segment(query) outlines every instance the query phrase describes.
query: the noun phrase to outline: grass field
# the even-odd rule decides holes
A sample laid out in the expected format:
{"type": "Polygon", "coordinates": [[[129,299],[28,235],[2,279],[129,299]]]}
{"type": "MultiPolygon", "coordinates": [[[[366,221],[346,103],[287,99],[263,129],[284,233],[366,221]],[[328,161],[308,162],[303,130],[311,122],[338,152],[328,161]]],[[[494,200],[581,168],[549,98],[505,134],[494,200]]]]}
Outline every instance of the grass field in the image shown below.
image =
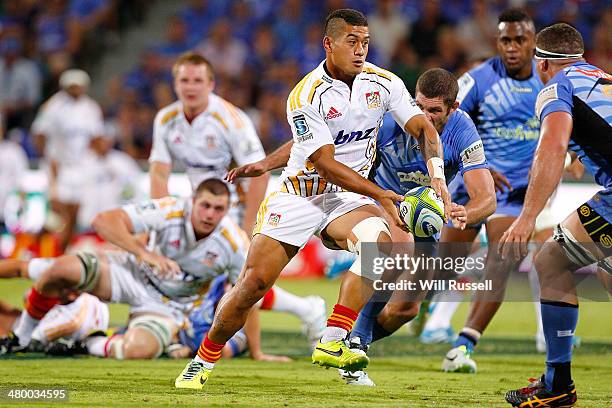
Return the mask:
{"type": "MultiPolygon", "coordinates": [[[[262,313],[263,345],[265,352],[287,354],[296,360],[291,363],[258,363],[245,358],[221,361],[203,392],[193,392],[173,389],[173,380],[187,362],[164,359],[156,361],[115,361],[90,358],[66,359],[49,359],[36,355],[13,356],[0,360],[0,388],[15,387],[66,387],[69,391],[69,406],[105,407],[110,406],[134,406],[277,407],[297,406],[358,407],[504,407],[503,395],[507,389],[525,385],[527,377],[539,375],[543,368],[543,356],[535,353],[533,338],[535,323],[532,303],[504,303],[477,349],[478,375],[439,373],[439,367],[447,346],[423,346],[403,331],[376,344],[371,350],[372,362],[368,371],[377,384],[375,388],[348,387],[339,380],[336,370],[324,370],[310,365],[308,346],[299,332],[299,320],[282,314],[262,313]]],[[[582,303],[578,331],[584,343],[575,353],[573,375],[578,387],[579,407],[612,407],[612,322],[609,318],[609,303],[582,303]]],[[[322,281],[282,281],[280,285],[299,294],[317,293],[326,298],[329,306],[334,304],[338,287],[337,282],[322,281]]],[[[18,306],[27,282],[15,281],[0,281],[0,297],[18,306]]],[[[127,313],[124,306],[111,306],[111,317],[114,323],[121,323],[127,313]]],[[[454,327],[460,327],[468,309],[464,303],[453,320],[454,327]]],[[[56,403],[30,401],[20,406],[60,406],[56,403]]],[[[15,406],[15,404],[0,400],[0,406],[15,406]]]]}

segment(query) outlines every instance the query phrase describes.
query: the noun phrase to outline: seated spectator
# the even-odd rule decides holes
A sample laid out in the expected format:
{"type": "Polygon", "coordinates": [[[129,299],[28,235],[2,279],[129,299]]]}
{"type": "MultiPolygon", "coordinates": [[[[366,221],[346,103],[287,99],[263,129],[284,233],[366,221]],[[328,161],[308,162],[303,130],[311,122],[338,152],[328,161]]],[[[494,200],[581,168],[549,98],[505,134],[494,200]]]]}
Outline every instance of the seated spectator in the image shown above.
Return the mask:
{"type": "Polygon", "coordinates": [[[495,40],[497,33],[497,15],[490,9],[487,0],[475,0],[473,4],[473,10],[470,16],[460,21],[457,28],[457,34],[468,54],[468,59],[475,59],[494,55],[496,49],[495,40]]]}
{"type": "Polygon", "coordinates": [[[227,19],[220,19],[211,28],[209,37],[197,46],[197,51],[206,57],[214,65],[216,74],[221,78],[226,77],[233,78],[238,76],[241,72],[247,57],[248,49],[244,42],[234,37],[232,27],[230,23],[227,19]]]}
{"type": "Polygon", "coordinates": [[[393,53],[399,41],[408,35],[411,24],[409,20],[401,14],[392,0],[381,0],[377,2],[377,7],[375,13],[368,15],[368,23],[373,47],[378,50],[379,58],[379,62],[383,67],[388,67],[393,53]]]}
{"type": "Polygon", "coordinates": [[[171,67],[176,57],[190,49],[192,45],[189,40],[187,34],[187,26],[181,18],[177,16],[171,16],[168,20],[166,28],[166,42],[153,46],[152,49],[161,60],[163,68],[169,70],[171,67]]]}
{"type": "Polygon", "coordinates": [[[42,89],[41,74],[35,62],[25,57],[23,53],[23,45],[21,37],[17,35],[6,35],[0,41],[0,112],[4,118],[7,130],[17,127],[28,129],[31,124],[36,106],[40,102],[42,89]]]}

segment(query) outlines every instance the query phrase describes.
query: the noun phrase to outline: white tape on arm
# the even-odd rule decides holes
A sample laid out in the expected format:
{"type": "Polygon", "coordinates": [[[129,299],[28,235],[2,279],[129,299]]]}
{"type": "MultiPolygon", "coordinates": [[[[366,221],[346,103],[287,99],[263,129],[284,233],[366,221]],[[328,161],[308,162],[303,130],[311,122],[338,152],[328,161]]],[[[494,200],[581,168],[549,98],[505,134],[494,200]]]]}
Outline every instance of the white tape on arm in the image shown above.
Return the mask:
{"type": "Polygon", "coordinates": [[[441,158],[437,157],[433,157],[428,160],[427,165],[428,171],[431,179],[437,178],[445,180],[444,167],[444,162],[441,158]]]}

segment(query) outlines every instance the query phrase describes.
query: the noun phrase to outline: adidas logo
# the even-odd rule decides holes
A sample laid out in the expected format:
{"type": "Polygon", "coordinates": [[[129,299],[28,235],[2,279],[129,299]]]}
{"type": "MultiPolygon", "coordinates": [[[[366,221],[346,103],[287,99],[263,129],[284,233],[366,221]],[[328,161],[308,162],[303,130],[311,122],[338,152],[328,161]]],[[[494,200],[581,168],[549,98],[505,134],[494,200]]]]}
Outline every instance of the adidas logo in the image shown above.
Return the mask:
{"type": "Polygon", "coordinates": [[[329,110],[325,118],[327,120],[333,119],[339,117],[343,114],[336,110],[332,105],[329,110]]]}

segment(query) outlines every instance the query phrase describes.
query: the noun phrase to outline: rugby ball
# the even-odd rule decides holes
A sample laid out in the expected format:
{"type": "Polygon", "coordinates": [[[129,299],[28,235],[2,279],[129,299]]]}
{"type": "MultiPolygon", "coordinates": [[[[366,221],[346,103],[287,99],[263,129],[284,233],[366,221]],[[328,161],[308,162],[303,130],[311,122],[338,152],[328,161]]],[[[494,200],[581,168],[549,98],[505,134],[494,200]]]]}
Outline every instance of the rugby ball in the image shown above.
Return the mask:
{"type": "Polygon", "coordinates": [[[442,200],[431,187],[421,186],[408,191],[404,196],[404,200],[399,204],[399,211],[400,217],[414,235],[418,237],[430,237],[435,235],[441,231],[444,224],[444,205],[442,200]]]}

